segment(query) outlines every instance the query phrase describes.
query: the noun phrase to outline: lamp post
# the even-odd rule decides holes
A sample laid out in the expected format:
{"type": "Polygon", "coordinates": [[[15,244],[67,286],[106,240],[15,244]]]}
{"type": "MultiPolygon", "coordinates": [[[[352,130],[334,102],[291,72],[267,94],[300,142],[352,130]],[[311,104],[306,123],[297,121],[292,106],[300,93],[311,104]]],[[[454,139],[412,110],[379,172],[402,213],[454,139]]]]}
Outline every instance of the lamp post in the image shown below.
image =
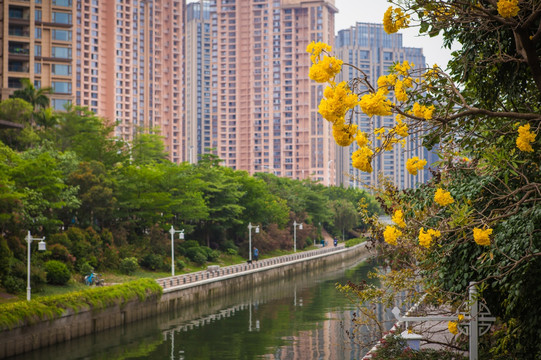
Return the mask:
{"type": "Polygon", "coordinates": [[[296,252],[296,230],[298,225],[300,231],[301,230],[303,229],[303,224],[301,223],[297,223],[295,220],[294,223],[294,252],[296,252]]]}
{"type": "Polygon", "coordinates": [[[31,301],[31,284],[30,280],[31,276],[31,244],[33,240],[41,240],[38,244],[38,250],[41,251],[45,251],[46,249],[45,237],[39,238],[32,237],[31,233],[32,232],[28,231],[26,239],[28,245],[27,246],[27,301],[31,301]]]}
{"type": "Polygon", "coordinates": [[[171,235],[171,246],[172,266],[172,276],[175,276],[175,272],[174,255],[174,235],[175,233],[179,233],[179,240],[184,240],[184,229],[180,230],[175,230],[173,226],[171,225],[169,232],[171,235]]]}
{"type": "Polygon", "coordinates": [[[252,261],[252,249],[251,234],[252,228],[255,228],[255,232],[258,233],[259,233],[259,225],[255,226],[251,224],[251,221],[248,226],[249,232],[249,261],[247,262],[251,263],[252,261]]]}

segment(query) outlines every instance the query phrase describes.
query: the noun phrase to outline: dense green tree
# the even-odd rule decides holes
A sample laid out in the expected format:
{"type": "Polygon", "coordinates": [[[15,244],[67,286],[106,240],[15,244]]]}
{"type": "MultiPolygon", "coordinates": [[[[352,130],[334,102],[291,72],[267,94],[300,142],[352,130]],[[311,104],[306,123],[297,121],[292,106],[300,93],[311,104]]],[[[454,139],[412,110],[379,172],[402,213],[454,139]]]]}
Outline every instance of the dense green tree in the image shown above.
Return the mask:
{"type": "Polygon", "coordinates": [[[334,227],[340,232],[342,236],[342,240],[345,240],[345,233],[350,230],[355,226],[358,225],[358,219],[359,217],[358,212],[353,204],[349,201],[345,199],[339,200],[334,200],[330,202],[330,207],[332,210],[334,221],[334,227]]]}
{"type": "Polygon", "coordinates": [[[210,247],[211,238],[218,243],[224,241],[227,230],[231,228],[235,225],[241,224],[240,216],[244,210],[244,206],[239,203],[240,198],[244,195],[245,191],[241,190],[241,184],[234,178],[235,171],[230,168],[220,166],[221,160],[215,156],[210,154],[202,155],[202,157],[194,168],[194,175],[203,182],[202,191],[209,213],[208,219],[201,221],[198,228],[204,239],[205,244],[210,247]]]}
{"type": "Polygon", "coordinates": [[[108,125],[105,120],[100,118],[87,109],[79,107],[69,107],[66,112],[59,113],[59,126],[53,131],[56,137],[55,141],[60,151],[70,150],[76,153],[81,160],[86,161],[90,161],[94,160],[102,162],[107,167],[111,167],[115,164],[126,160],[127,154],[124,148],[124,143],[111,138],[113,129],[113,125],[108,125]]]}

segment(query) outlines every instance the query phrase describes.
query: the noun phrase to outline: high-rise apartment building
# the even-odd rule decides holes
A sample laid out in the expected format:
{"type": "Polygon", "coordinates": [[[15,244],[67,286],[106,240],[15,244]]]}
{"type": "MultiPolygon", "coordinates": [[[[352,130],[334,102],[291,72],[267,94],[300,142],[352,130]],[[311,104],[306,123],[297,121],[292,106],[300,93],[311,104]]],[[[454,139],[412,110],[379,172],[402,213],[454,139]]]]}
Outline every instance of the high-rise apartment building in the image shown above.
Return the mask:
{"type": "MultiPolygon", "coordinates": [[[[425,66],[426,61],[421,48],[411,48],[402,46],[402,34],[387,34],[380,24],[358,23],[354,26],[338,32],[334,52],[337,57],[355,66],[361,70],[368,76],[368,80],[374,84],[380,76],[389,73],[389,69],[394,63],[406,61],[413,63],[418,67],[425,66]]],[[[429,166],[433,158],[422,145],[420,134],[413,134],[407,137],[405,148],[396,143],[392,151],[387,151],[376,156],[372,161],[373,173],[362,172],[351,165],[351,153],[357,149],[356,143],[347,148],[337,147],[337,184],[366,188],[379,185],[378,174],[382,173],[392,181],[400,189],[413,187],[418,183],[424,183],[430,176],[428,170],[422,171],[416,176],[410,175],[405,169],[406,160],[414,156],[427,159],[429,166]]],[[[359,111],[354,113],[352,122],[357,124],[359,129],[368,134],[372,134],[371,140],[377,147],[379,143],[373,134],[376,128],[386,127],[391,128],[396,124],[394,116],[376,116],[370,117],[359,111]]],[[[337,77],[337,81],[347,81],[363,75],[352,67],[343,66],[341,74],[337,77]]]]}
{"type": "Polygon", "coordinates": [[[77,0],[77,103],[88,108],[112,122],[116,123],[115,136],[131,141],[138,132],[147,131],[159,133],[164,137],[165,147],[172,161],[179,162],[187,160],[183,150],[184,93],[183,70],[184,62],[184,24],[185,4],[184,0],[117,0],[113,1],[77,0]]]}
{"type": "Polygon", "coordinates": [[[211,17],[213,13],[210,0],[199,0],[198,2],[188,3],[186,11],[186,47],[185,80],[186,88],[185,102],[186,106],[184,152],[188,155],[187,159],[190,163],[197,162],[197,154],[210,153],[217,147],[216,138],[216,115],[211,114],[212,108],[212,30],[211,17]]]}
{"type": "Polygon", "coordinates": [[[0,53],[1,65],[0,77],[1,81],[1,100],[7,99],[16,89],[21,88],[21,78],[29,78],[36,88],[45,87],[52,87],[54,94],[50,96],[51,100],[51,106],[58,110],[62,110],[64,105],[73,100],[74,79],[72,75],[75,43],[76,39],[74,32],[75,7],[71,0],[51,0],[29,1],[4,0],[0,4],[2,10],[0,14],[2,50],[0,53]]]}
{"type": "Polygon", "coordinates": [[[226,166],[251,172],[272,172],[277,175],[291,178],[319,180],[327,184],[334,181],[333,161],[335,148],[332,141],[331,128],[317,112],[318,100],[322,95],[323,87],[307,78],[311,63],[305,47],[312,41],[334,42],[334,0],[213,0],[212,31],[213,84],[212,89],[212,112],[217,128],[216,151],[226,166]]]}

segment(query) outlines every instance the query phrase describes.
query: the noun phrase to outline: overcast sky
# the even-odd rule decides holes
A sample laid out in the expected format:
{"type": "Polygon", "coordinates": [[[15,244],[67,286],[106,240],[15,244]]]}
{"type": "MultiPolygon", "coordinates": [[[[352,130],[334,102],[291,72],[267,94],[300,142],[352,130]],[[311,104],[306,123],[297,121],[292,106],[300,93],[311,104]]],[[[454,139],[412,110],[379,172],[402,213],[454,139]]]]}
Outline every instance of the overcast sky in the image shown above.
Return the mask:
{"type": "MultiPolygon", "coordinates": [[[[381,24],[384,13],[390,5],[386,0],[335,0],[335,5],[339,11],[335,16],[335,25],[336,31],[348,28],[352,26],[357,22],[368,22],[381,24]]],[[[427,36],[417,36],[417,28],[399,30],[403,35],[403,45],[407,47],[422,47],[426,60],[429,65],[437,64],[444,68],[450,58],[450,50],[442,49],[442,41],[441,37],[431,38],[427,36]]]]}

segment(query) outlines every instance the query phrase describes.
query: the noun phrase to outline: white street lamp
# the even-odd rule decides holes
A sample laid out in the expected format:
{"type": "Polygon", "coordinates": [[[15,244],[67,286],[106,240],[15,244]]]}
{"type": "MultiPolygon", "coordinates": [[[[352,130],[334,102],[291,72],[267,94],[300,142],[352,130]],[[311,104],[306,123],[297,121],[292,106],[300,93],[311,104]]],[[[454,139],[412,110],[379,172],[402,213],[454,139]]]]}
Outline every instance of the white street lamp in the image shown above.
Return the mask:
{"type": "Polygon", "coordinates": [[[31,244],[33,240],[41,240],[38,244],[38,250],[41,251],[45,251],[46,249],[45,237],[40,238],[36,238],[32,237],[31,233],[29,230],[26,239],[28,245],[27,248],[27,301],[31,301],[31,284],[30,280],[31,276],[31,244]]]}
{"type": "Polygon", "coordinates": [[[251,224],[251,221],[248,226],[249,232],[249,261],[247,262],[251,263],[252,261],[252,251],[251,232],[252,228],[255,228],[255,232],[258,233],[259,233],[259,225],[255,226],[251,224]]]}
{"type": "Polygon", "coordinates": [[[174,235],[175,233],[179,233],[179,240],[184,240],[184,229],[180,230],[175,230],[173,226],[171,225],[169,232],[171,235],[171,246],[172,266],[172,276],[175,276],[174,254],[174,235]]]}
{"type": "Polygon", "coordinates": [[[295,220],[294,223],[294,252],[296,252],[296,230],[298,225],[300,231],[301,230],[303,229],[303,224],[301,223],[297,223],[295,220]]]}

